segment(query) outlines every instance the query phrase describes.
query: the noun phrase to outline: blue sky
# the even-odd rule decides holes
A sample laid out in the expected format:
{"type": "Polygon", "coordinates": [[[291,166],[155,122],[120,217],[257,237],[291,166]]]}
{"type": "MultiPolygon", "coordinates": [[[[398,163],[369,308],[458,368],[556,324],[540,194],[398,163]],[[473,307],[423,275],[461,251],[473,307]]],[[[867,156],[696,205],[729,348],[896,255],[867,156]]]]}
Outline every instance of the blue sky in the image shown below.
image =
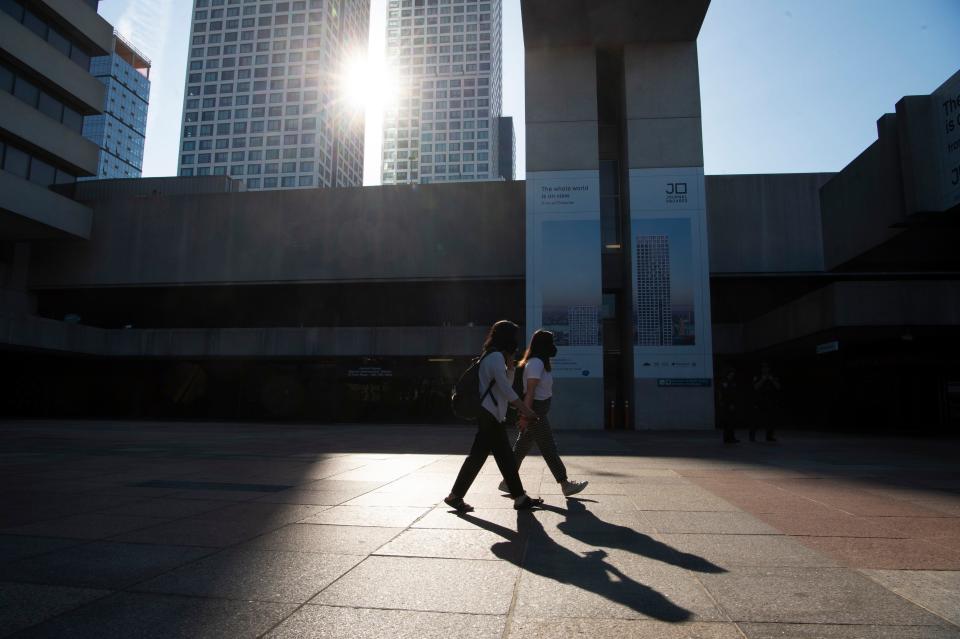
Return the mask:
{"type": "MultiPolygon", "coordinates": [[[[960,0],[713,0],[698,41],[703,115],[705,169],[708,174],[837,171],[876,139],[875,121],[904,95],[929,94],[960,67],[960,0]]],[[[102,0],[99,12],[153,61],[152,84],[144,165],[145,177],[175,174],[192,0],[102,0]]],[[[523,50],[519,0],[504,0],[504,114],[515,116],[519,178],[525,163],[523,115],[523,50]]],[[[366,184],[378,183],[379,111],[368,110],[366,184]]],[[[371,55],[383,55],[386,0],[372,0],[371,55]]]]}

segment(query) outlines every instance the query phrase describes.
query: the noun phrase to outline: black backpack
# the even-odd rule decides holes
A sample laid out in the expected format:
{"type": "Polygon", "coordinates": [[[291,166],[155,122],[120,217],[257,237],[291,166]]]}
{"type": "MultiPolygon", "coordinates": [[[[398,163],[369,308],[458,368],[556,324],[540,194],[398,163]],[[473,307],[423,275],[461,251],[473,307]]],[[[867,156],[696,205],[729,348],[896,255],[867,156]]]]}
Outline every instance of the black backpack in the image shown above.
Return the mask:
{"type": "Polygon", "coordinates": [[[451,405],[454,415],[464,420],[473,421],[478,417],[482,402],[492,390],[495,380],[491,381],[485,392],[481,395],[479,388],[479,364],[488,353],[480,357],[474,358],[469,366],[456,383],[451,394],[451,405]]]}

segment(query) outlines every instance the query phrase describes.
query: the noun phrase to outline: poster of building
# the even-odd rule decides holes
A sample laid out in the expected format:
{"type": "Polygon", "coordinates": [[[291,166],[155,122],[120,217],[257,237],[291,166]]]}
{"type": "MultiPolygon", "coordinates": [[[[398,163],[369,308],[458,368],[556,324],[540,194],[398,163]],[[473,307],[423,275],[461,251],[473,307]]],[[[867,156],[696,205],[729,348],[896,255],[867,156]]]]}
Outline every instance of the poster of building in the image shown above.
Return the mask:
{"type": "Polygon", "coordinates": [[[599,178],[596,171],[566,171],[528,174],[527,249],[527,338],[540,327],[554,332],[559,354],[553,360],[554,377],[602,378],[601,315],[602,286],[600,252],[599,178]]]}
{"type": "Polygon", "coordinates": [[[634,365],[636,378],[679,379],[712,379],[712,349],[709,312],[709,266],[705,233],[705,211],[703,205],[703,176],[701,168],[631,170],[631,229],[634,365]]]}

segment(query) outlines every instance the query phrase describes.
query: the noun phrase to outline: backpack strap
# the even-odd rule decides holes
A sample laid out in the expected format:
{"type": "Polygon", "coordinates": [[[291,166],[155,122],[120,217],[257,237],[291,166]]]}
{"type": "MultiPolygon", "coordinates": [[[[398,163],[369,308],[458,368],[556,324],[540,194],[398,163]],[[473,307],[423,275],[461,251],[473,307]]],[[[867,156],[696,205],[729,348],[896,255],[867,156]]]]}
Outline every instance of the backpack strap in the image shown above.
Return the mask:
{"type": "MultiPolygon", "coordinates": [[[[490,396],[495,406],[499,407],[499,405],[496,399],[492,394],[492,389],[494,385],[496,380],[492,379],[486,390],[483,394],[480,399],[480,405],[484,401],[487,396],[490,396]]],[[[480,364],[486,356],[492,353],[494,351],[486,351],[480,358],[477,363],[478,369],[478,376],[479,374],[479,368],[480,364]]]]}

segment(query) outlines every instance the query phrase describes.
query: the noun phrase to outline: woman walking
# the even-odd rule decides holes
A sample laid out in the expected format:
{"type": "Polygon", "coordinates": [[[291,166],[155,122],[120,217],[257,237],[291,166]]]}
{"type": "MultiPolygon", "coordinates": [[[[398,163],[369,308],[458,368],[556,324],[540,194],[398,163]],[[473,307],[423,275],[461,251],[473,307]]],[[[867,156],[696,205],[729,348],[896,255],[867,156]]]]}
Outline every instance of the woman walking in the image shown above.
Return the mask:
{"type": "Polygon", "coordinates": [[[515,354],[518,347],[517,335],[519,326],[507,320],[500,320],[492,326],[485,340],[479,368],[479,390],[482,399],[478,417],[478,429],[471,451],[463,464],[450,494],[443,501],[459,512],[469,512],[474,509],[463,499],[491,452],[504,478],[505,489],[514,499],[514,509],[525,510],[541,505],[544,500],[529,497],[523,488],[504,425],[508,405],[512,405],[525,417],[536,419],[536,413],[522,402],[512,387],[515,370],[515,354]]]}
{"type": "MultiPolygon", "coordinates": [[[[587,481],[572,481],[568,479],[565,466],[560,458],[548,418],[551,400],[553,395],[553,382],[551,360],[557,353],[552,332],[541,329],[534,333],[522,360],[518,366],[523,368],[524,405],[532,409],[539,419],[530,420],[521,415],[519,422],[519,433],[513,449],[517,469],[535,442],[556,480],[560,484],[564,496],[570,496],[580,492],[588,485],[587,481]]],[[[502,481],[499,487],[501,491],[508,491],[508,484],[502,481]]]]}

